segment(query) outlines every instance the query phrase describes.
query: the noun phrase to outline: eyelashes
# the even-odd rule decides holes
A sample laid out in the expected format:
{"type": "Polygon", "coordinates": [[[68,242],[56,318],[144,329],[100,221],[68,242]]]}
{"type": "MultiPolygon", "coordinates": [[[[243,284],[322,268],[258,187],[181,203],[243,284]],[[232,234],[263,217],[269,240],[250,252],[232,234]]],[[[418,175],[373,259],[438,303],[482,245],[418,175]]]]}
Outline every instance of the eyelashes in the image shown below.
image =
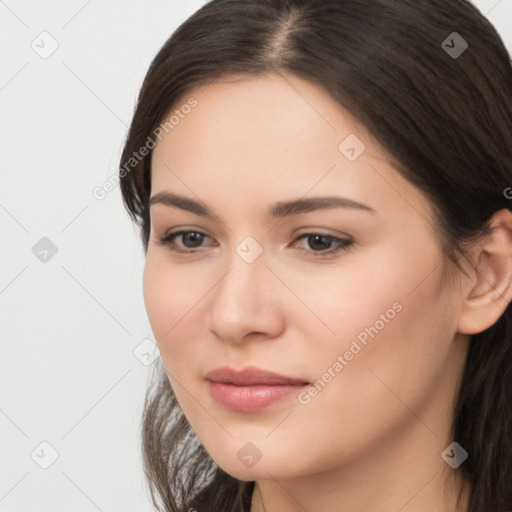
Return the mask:
{"type": "MultiPolygon", "coordinates": [[[[179,230],[181,231],[172,232],[156,237],[158,243],[175,253],[184,254],[200,253],[205,251],[196,250],[199,247],[205,247],[201,245],[204,240],[210,238],[205,234],[199,231],[193,230],[179,230]],[[194,247],[181,247],[174,242],[176,238],[181,237],[182,242],[188,239],[184,235],[195,235],[188,238],[189,243],[191,241],[193,245],[199,243],[194,247]]],[[[298,240],[306,239],[307,244],[314,247],[317,244],[324,246],[334,242],[335,246],[328,249],[314,250],[299,248],[300,251],[310,254],[315,257],[323,257],[331,256],[340,252],[349,250],[353,247],[354,241],[348,238],[341,238],[325,234],[311,232],[313,233],[305,233],[299,236],[294,240],[294,245],[298,240]]]]}

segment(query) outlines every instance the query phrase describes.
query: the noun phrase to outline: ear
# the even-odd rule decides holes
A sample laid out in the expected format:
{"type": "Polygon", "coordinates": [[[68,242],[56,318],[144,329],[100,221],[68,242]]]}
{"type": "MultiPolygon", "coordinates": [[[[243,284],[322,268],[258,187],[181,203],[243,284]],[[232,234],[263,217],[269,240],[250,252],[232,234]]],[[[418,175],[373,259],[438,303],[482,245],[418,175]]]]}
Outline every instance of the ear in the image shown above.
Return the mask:
{"type": "Polygon", "coordinates": [[[458,331],[463,334],[476,334],[482,332],[496,323],[512,299],[512,213],[507,209],[503,209],[493,215],[489,225],[490,231],[473,249],[473,260],[475,264],[471,271],[471,279],[466,288],[466,295],[459,318],[458,331]]]}

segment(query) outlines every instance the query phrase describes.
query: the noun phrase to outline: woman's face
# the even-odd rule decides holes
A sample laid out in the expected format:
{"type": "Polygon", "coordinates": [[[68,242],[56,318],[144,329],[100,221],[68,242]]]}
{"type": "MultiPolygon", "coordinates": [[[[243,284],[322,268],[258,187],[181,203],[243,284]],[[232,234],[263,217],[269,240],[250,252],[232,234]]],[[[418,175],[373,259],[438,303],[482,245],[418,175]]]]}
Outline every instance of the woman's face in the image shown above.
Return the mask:
{"type": "Polygon", "coordinates": [[[349,115],[318,86],[289,75],[269,75],[258,77],[226,77],[203,88],[194,88],[172,109],[176,117],[153,151],[151,229],[144,274],[144,293],[147,312],[166,370],[183,413],[207,451],[222,469],[239,479],[284,478],[344,469],[364,461],[417,461],[419,449],[436,461],[448,443],[453,402],[467,346],[456,328],[461,301],[455,290],[441,285],[442,255],[437,244],[430,203],[387,162],[387,155],[349,115]],[[252,367],[296,380],[288,385],[264,378],[245,386],[230,384],[225,374],[213,385],[206,375],[221,366],[237,371],[252,367]],[[182,231],[188,232],[159,243],[158,239],[182,231]],[[173,203],[166,194],[187,198],[173,203]]]}

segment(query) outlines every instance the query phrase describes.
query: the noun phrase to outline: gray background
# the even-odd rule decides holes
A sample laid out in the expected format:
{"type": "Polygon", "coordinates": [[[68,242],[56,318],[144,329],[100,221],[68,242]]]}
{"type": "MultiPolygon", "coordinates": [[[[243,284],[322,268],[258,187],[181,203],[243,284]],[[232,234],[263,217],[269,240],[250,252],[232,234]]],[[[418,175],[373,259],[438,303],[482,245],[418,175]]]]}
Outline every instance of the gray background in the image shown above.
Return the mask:
{"type": "MultiPolygon", "coordinates": [[[[142,79],[153,56],[176,27],[205,2],[201,1],[151,1],[77,0],[37,2],[0,1],[0,234],[1,238],[0,297],[0,512],[27,512],[152,511],[145,486],[140,459],[139,430],[142,403],[151,365],[158,355],[144,308],[142,289],[143,252],[139,239],[123,208],[118,186],[99,201],[91,192],[116,173],[122,147],[142,79]]],[[[512,0],[483,0],[475,2],[494,24],[512,51],[512,0]]]]}

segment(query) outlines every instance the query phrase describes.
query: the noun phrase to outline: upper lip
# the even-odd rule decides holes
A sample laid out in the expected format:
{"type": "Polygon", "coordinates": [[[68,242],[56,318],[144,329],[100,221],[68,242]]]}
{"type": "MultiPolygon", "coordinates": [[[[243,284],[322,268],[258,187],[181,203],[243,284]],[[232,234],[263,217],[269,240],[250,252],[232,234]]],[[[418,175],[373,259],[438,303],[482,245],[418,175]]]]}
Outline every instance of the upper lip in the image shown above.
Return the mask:
{"type": "Polygon", "coordinates": [[[308,384],[308,382],[302,379],[297,379],[289,377],[272,372],[253,367],[247,367],[241,370],[237,370],[227,367],[220,367],[207,373],[205,378],[210,381],[220,383],[228,383],[241,386],[258,385],[285,385],[308,384]]]}

